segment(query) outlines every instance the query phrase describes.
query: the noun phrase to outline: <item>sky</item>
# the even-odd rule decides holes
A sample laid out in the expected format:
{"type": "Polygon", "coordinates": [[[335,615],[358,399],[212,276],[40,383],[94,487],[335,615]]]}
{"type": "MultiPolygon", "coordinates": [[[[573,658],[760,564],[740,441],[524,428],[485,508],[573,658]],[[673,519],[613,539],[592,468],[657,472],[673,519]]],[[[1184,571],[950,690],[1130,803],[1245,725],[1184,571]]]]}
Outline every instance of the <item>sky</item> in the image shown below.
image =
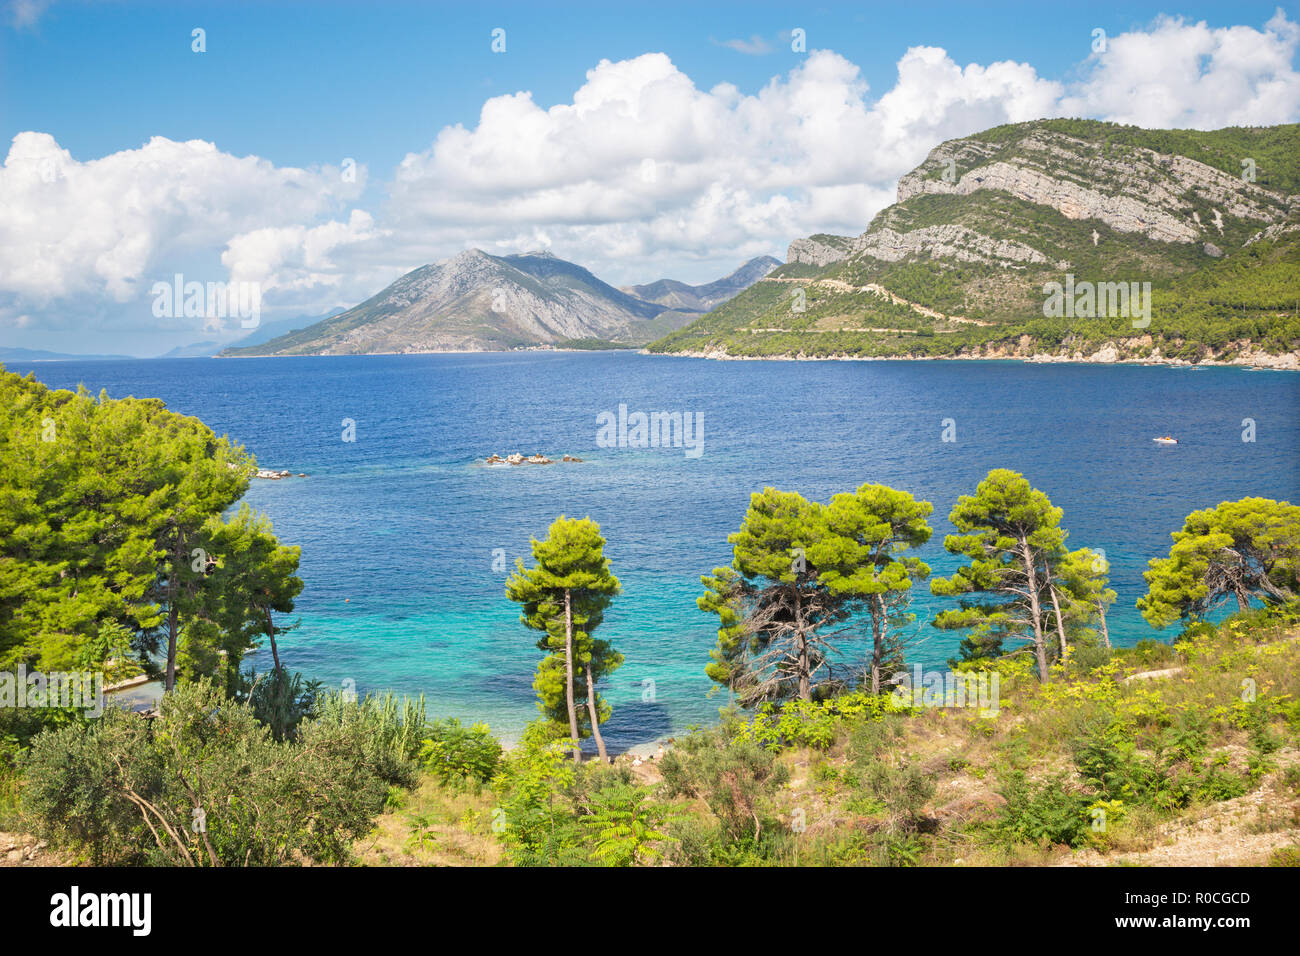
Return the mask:
{"type": "Polygon", "coordinates": [[[1060,9],[1039,3],[548,3],[124,2],[112,0],[0,0],[0,347],[153,355],[197,341],[231,342],[248,333],[247,318],[209,305],[202,316],[160,306],[160,283],[232,283],[258,292],[262,323],[351,307],[409,270],[475,246],[496,255],[544,248],[619,286],[666,278],[710,282],[757,255],[783,257],[790,240],[818,232],[857,235],[894,197],[897,180],[943,141],[1003,123],[1053,116],[1080,116],[1152,127],[1214,128],[1300,121],[1300,10],[1275,3],[1090,4],[1060,9]]]}

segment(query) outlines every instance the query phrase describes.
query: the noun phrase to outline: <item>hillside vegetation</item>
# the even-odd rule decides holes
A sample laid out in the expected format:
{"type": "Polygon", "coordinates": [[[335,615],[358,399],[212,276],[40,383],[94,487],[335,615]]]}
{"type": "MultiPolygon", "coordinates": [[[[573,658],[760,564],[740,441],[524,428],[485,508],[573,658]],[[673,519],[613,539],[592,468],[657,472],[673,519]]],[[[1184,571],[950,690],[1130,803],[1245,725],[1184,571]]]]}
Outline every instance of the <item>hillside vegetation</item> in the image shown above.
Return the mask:
{"type": "Polygon", "coordinates": [[[752,717],[730,712],[720,726],[688,734],[656,759],[568,765],[562,746],[534,736],[508,755],[488,783],[465,777],[441,781],[430,772],[421,787],[381,817],[375,833],[357,843],[360,861],[374,865],[588,864],[605,862],[682,865],[1297,865],[1300,861],[1300,636],[1294,615],[1250,614],[1189,630],[1171,646],[1153,641],[1060,666],[1051,682],[1041,685],[1026,667],[1004,672],[996,714],[918,696],[914,702],[858,694],[809,705],[765,708],[752,717]]]}

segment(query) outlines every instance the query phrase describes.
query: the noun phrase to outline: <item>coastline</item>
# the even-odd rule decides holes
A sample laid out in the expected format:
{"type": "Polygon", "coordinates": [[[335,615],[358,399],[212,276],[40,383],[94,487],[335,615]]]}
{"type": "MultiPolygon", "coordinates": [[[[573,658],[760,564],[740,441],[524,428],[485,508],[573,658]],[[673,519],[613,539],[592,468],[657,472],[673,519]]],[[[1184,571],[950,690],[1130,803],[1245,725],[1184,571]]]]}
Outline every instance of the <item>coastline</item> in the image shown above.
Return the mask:
{"type": "Polygon", "coordinates": [[[723,361],[848,361],[871,362],[896,361],[1013,361],[1030,364],[1165,366],[1179,368],[1235,368],[1277,371],[1300,371],[1300,352],[1269,353],[1247,350],[1230,360],[1207,358],[1196,361],[1162,355],[1157,347],[1149,356],[1121,357],[1116,343],[1107,343],[1095,352],[1087,354],[1077,351],[1066,354],[1022,351],[1002,348],[988,353],[964,353],[943,355],[874,355],[783,353],[768,355],[731,354],[725,348],[695,349],[676,351],[651,351],[648,346],[622,349],[588,349],[536,348],[492,350],[448,349],[426,351],[250,355],[215,355],[210,358],[227,359],[428,355],[456,355],[542,353],[580,354],[622,352],[639,355],[705,359],[723,361]]]}
{"type": "Polygon", "coordinates": [[[1092,355],[1037,353],[1029,355],[1009,354],[976,355],[970,354],[917,356],[909,354],[889,356],[867,356],[840,354],[824,355],[810,355],[803,353],[785,353],[761,356],[732,354],[723,349],[652,352],[643,348],[638,354],[724,361],[850,361],[870,362],[907,361],[921,362],[928,361],[1015,362],[1035,364],[1160,366],[1178,368],[1233,368],[1274,371],[1300,371],[1300,353],[1285,353],[1275,356],[1257,354],[1232,360],[1204,359],[1197,362],[1155,355],[1141,358],[1121,358],[1098,353],[1092,355]]]}

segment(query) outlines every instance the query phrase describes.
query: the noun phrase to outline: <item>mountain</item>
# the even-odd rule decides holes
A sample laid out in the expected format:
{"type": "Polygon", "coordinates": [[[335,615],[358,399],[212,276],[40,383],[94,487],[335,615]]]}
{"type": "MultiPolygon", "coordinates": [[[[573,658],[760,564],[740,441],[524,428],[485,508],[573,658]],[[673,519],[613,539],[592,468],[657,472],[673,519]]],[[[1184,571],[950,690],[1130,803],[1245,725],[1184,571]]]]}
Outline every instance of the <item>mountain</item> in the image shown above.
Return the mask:
{"type": "Polygon", "coordinates": [[[338,308],[320,315],[312,316],[302,315],[287,319],[261,323],[252,333],[230,344],[228,348],[242,347],[258,345],[340,314],[345,310],[338,308]]]}
{"type": "MultiPolygon", "coordinates": [[[[670,332],[694,318],[700,310],[684,311],[616,289],[580,266],[543,252],[495,257],[474,248],[445,261],[416,269],[354,308],[259,343],[242,343],[222,351],[226,356],[324,354],[405,353],[460,350],[485,351],[537,346],[591,345],[598,342],[638,346],[670,332]]],[[[756,259],[724,279],[699,287],[686,287],[701,301],[717,301],[731,289],[739,289],[749,275],[756,279],[768,265],[756,259]]]]}
{"type": "Polygon", "coordinates": [[[622,288],[624,292],[646,301],[657,303],[671,309],[683,312],[706,312],[744,290],[782,265],[781,261],[770,256],[761,256],[750,260],[726,277],[707,284],[693,286],[672,279],[662,279],[652,283],[622,288]]]}
{"type": "Polygon", "coordinates": [[[1009,356],[1112,360],[1140,358],[1300,363],[1300,125],[1216,130],[1152,130],[1084,120],[1043,120],[994,128],[937,146],[922,164],[899,180],[896,203],[881,211],[860,236],[815,235],[791,242],[786,263],[713,311],[649,346],[652,351],[718,355],[1009,356]],[[1101,291],[1150,282],[1149,314],[1102,308],[1097,316],[1052,313],[1051,285],[1101,291]]]}
{"type": "Polygon", "coordinates": [[[179,346],[155,357],[160,359],[183,358],[214,357],[220,350],[222,345],[215,341],[204,341],[184,346],[179,346]]]}
{"type": "Polygon", "coordinates": [[[0,347],[0,362],[16,362],[65,361],[90,361],[131,360],[134,356],[107,354],[82,354],[60,353],[44,350],[37,350],[22,348],[0,347]]]}

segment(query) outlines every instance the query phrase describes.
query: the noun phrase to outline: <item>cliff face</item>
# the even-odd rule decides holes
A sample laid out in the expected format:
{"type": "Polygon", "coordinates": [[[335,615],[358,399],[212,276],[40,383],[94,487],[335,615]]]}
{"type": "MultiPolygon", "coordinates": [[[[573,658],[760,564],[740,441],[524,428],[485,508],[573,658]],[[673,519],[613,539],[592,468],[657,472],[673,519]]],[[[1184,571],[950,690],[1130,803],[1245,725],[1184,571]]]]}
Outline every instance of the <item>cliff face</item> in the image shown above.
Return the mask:
{"type": "Polygon", "coordinates": [[[1166,243],[1222,243],[1231,237],[1224,227],[1234,228],[1239,243],[1249,235],[1283,222],[1300,204],[1300,199],[1182,155],[1167,155],[1142,146],[1117,150],[1105,141],[1090,141],[1036,124],[1021,124],[1021,135],[993,143],[976,137],[947,142],[933,149],[923,164],[899,179],[896,205],[881,213],[866,232],[857,237],[816,236],[793,241],[786,259],[822,267],[860,253],[891,262],[916,254],[972,261],[1050,262],[1050,255],[1026,243],[1010,245],[972,230],[955,215],[953,222],[919,228],[914,236],[890,227],[918,205],[910,201],[921,196],[968,196],[994,192],[1056,212],[1069,221],[1087,220],[1114,231],[1166,243]]]}
{"type": "MultiPolygon", "coordinates": [[[[1077,353],[1061,336],[1114,337],[1121,356],[1131,341],[1119,326],[1075,321],[1056,331],[1043,325],[1044,286],[1072,275],[1081,281],[1151,285],[1156,306],[1178,320],[1155,332],[1158,342],[1194,350],[1202,337],[1218,350],[1260,332],[1260,322],[1294,322],[1300,277],[1288,274],[1300,228],[1300,125],[1215,131],[1145,130],[1092,121],[1046,120],[1000,127],[939,145],[897,184],[897,202],[878,213],[860,236],[813,235],[790,243],[788,263],[715,311],[651,346],[653,350],[787,354],[959,354],[1036,320],[1053,347],[1077,353]],[[1267,256],[1244,255],[1258,243],[1271,247],[1267,256]]],[[[1268,349],[1290,351],[1288,332],[1272,339],[1268,349]]]]}

